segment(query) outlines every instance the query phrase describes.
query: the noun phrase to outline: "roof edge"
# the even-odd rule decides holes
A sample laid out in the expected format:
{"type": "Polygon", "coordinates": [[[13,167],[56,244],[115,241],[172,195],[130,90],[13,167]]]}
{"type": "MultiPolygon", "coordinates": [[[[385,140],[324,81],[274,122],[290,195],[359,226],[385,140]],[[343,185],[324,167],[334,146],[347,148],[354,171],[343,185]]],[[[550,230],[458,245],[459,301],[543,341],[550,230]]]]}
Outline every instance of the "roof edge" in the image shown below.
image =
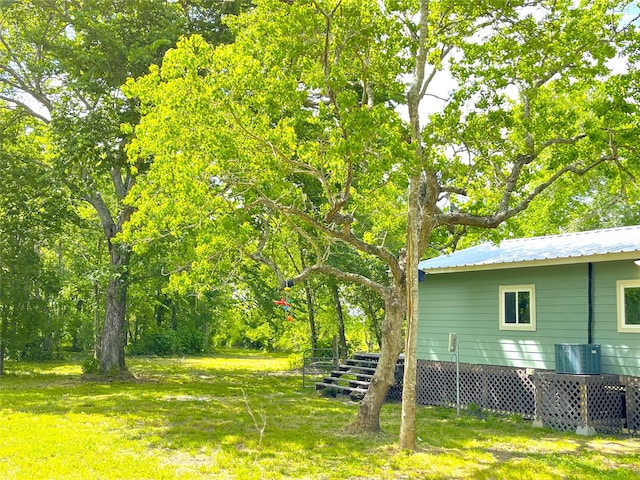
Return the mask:
{"type": "Polygon", "coordinates": [[[421,269],[420,270],[430,275],[437,274],[466,272],[477,271],[500,270],[535,267],[565,265],[627,260],[636,260],[640,258],[640,253],[636,251],[630,252],[621,252],[574,257],[557,258],[549,259],[511,262],[505,263],[493,263],[466,265],[455,267],[441,267],[421,269]]]}

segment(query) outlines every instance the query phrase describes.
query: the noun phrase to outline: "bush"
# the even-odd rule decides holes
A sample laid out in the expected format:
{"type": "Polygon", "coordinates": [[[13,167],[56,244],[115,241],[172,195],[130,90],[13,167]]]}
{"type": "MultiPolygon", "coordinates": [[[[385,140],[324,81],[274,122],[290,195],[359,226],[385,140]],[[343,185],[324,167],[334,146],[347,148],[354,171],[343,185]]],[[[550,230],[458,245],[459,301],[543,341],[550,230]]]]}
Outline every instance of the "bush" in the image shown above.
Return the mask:
{"type": "Polygon", "coordinates": [[[99,374],[99,360],[92,356],[86,358],[82,364],[82,373],[86,375],[95,374],[99,374]]]}
{"type": "Polygon", "coordinates": [[[176,349],[176,353],[189,354],[199,354],[204,352],[205,339],[203,333],[194,329],[179,329],[176,333],[177,340],[176,349]]]}
{"type": "Polygon", "coordinates": [[[19,359],[25,361],[48,361],[53,359],[53,353],[50,347],[47,346],[43,338],[42,340],[37,340],[28,343],[24,345],[19,355],[19,359]]]}
{"type": "Polygon", "coordinates": [[[174,353],[175,337],[175,333],[170,330],[153,333],[147,340],[147,353],[150,353],[161,356],[168,356],[174,353]]]}
{"type": "Polygon", "coordinates": [[[203,353],[205,341],[203,333],[195,329],[189,328],[181,328],[177,330],[168,329],[156,331],[144,336],[130,345],[127,352],[132,355],[153,355],[164,356],[194,354],[198,354],[203,353]]]}

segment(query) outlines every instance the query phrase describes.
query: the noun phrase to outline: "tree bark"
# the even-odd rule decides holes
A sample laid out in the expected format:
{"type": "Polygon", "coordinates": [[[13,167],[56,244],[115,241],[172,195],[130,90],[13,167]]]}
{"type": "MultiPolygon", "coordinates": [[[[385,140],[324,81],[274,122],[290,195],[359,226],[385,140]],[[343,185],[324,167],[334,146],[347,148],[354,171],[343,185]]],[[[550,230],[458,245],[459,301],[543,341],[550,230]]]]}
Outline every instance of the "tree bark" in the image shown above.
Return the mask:
{"type": "MultiPolygon", "coordinates": [[[[7,327],[6,320],[4,320],[4,316],[2,312],[0,312],[0,376],[4,374],[4,361],[6,345],[6,341],[7,327]]],[[[0,305],[0,311],[2,308],[0,305]]]]}
{"type": "Polygon", "coordinates": [[[3,250],[0,246],[0,375],[4,375],[4,360],[5,354],[6,336],[7,326],[4,313],[4,307],[3,272],[3,256],[2,254],[3,250]]]}
{"type": "Polygon", "coordinates": [[[415,450],[416,446],[415,417],[416,413],[416,398],[417,356],[416,352],[417,342],[418,314],[418,266],[421,253],[420,248],[420,233],[422,222],[419,209],[419,195],[421,183],[420,174],[411,178],[409,188],[408,216],[407,229],[407,256],[406,267],[407,289],[407,313],[405,343],[405,354],[403,384],[401,424],[399,439],[399,448],[404,449],[415,450]]]}
{"type": "Polygon", "coordinates": [[[126,370],[124,351],[126,343],[125,328],[127,288],[127,272],[130,254],[121,245],[115,245],[109,240],[110,265],[112,270],[108,283],[106,295],[105,321],[102,330],[100,356],[100,372],[109,374],[118,373],[126,370]]]}
{"type": "Polygon", "coordinates": [[[402,326],[406,310],[406,295],[404,286],[400,287],[394,286],[385,297],[385,316],[383,323],[382,345],[378,364],[367,393],[360,403],[357,417],[352,426],[352,430],[358,432],[367,432],[376,433],[381,431],[380,422],[380,413],[388,392],[395,381],[395,368],[398,357],[402,349],[402,326]]]}
{"type": "Polygon", "coordinates": [[[101,336],[99,355],[101,373],[111,374],[121,372],[126,369],[124,351],[126,343],[126,332],[125,328],[126,316],[128,280],[128,272],[131,253],[126,247],[115,240],[116,236],[121,232],[124,224],[129,220],[134,209],[121,203],[133,185],[133,179],[128,173],[124,180],[121,171],[116,168],[111,168],[111,176],[118,201],[115,218],[99,192],[93,191],[84,198],[94,207],[100,219],[108,246],[110,266],[110,273],[106,292],[105,319],[101,336]]]}
{"type": "Polygon", "coordinates": [[[308,314],[308,318],[310,330],[310,336],[312,352],[315,352],[317,345],[317,333],[315,321],[315,313],[314,302],[312,292],[307,281],[304,285],[307,306],[308,314]]]}
{"type": "Polygon", "coordinates": [[[371,329],[375,337],[376,343],[380,349],[381,348],[382,342],[381,326],[376,312],[373,306],[373,301],[369,298],[366,302],[365,311],[367,314],[371,323],[371,329]]]}
{"type": "Polygon", "coordinates": [[[332,279],[330,286],[334,302],[336,313],[338,331],[339,345],[339,355],[340,359],[343,363],[346,362],[347,356],[347,347],[344,323],[343,311],[340,299],[338,285],[336,281],[332,279]]]}

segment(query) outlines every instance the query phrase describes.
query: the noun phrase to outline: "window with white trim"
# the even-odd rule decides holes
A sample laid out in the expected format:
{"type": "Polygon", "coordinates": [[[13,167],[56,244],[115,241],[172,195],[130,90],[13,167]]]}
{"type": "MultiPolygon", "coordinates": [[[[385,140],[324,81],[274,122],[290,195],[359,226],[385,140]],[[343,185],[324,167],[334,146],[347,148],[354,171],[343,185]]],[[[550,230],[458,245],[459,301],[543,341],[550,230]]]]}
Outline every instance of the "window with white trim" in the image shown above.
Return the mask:
{"type": "Polygon", "coordinates": [[[499,328],[502,330],[511,330],[536,331],[535,290],[535,285],[510,285],[510,286],[499,286],[499,328]]]}
{"type": "Polygon", "coordinates": [[[617,289],[617,305],[618,327],[618,332],[640,332],[640,280],[621,280],[616,283],[617,289]]]}

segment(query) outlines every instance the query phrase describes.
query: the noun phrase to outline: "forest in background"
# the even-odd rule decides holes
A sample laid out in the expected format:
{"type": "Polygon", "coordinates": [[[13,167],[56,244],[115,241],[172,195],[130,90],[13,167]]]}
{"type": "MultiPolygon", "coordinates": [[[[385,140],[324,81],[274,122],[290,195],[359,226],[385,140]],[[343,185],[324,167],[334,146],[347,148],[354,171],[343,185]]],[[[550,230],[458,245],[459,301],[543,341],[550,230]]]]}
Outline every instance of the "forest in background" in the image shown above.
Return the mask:
{"type": "MultiPolygon", "coordinates": [[[[380,349],[385,301],[366,285],[322,274],[306,277],[284,293],[282,280],[300,275],[330,250],[332,267],[387,285],[390,281],[389,266],[374,256],[353,252],[334,239],[326,242],[291,220],[291,215],[268,214],[267,202],[292,195],[325,219],[336,206],[331,225],[344,226],[351,207],[336,200],[347,187],[334,175],[329,207],[318,201],[323,185],[305,180],[288,163],[268,162],[257,154],[252,174],[274,187],[259,202],[254,192],[239,199],[249,188],[215,173],[200,184],[191,183],[195,174],[174,158],[153,164],[164,155],[181,153],[181,146],[152,149],[142,142],[182,140],[186,149],[211,141],[201,136],[185,138],[178,128],[180,108],[201,115],[186,99],[178,99],[167,112],[154,112],[157,121],[170,114],[165,124],[176,131],[162,138],[147,124],[152,139],[140,140],[139,119],[160,105],[150,92],[159,87],[149,70],[152,65],[162,66],[163,95],[170,96],[169,84],[188,70],[189,54],[199,50],[209,62],[205,45],[230,45],[239,34],[244,45],[263,34],[265,9],[230,28],[222,20],[253,9],[247,2],[206,0],[154,1],[0,1],[0,254],[0,372],[3,360],[49,360],[74,352],[91,357],[101,348],[107,310],[124,301],[122,337],[128,354],[197,354],[228,346],[277,351],[330,347],[336,334],[348,351],[380,349]],[[219,214],[230,205],[251,211],[246,216],[219,214]],[[292,305],[289,312],[274,302],[286,296],[292,305]]],[[[638,192],[637,123],[638,75],[634,68],[638,53],[634,22],[635,2],[585,2],[585,8],[598,10],[597,23],[617,11],[619,22],[607,32],[616,38],[608,43],[591,35],[607,33],[603,24],[589,25],[566,5],[549,6],[552,2],[528,2],[550,10],[549,29],[561,20],[575,23],[574,30],[560,28],[576,57],[550,68],[549,81],[584,60],[581,73],[553,84],[559,98],[546,100],[550,114],[531,128],[561,132],[557,145],[577,143],[579,134],[616,152],[609,163],[558,180],[539,194],[526,210],[487,231],[478,224],[441,224],[432,232],[429,248],[420,255],[431,256],[476,242],[640,223],[638,192]],[[558,119],[571,117],[568,127],[558,119]]],[[[475,59],[458,66],[457,74],[469,80],[464,98],[454,95],[440,117],[425,125],[433,141],[457,147],[476,158],[491,156],[479,146],[498,149],[499,139],[485,129],[493,122],[498,130],[512,128],[518,115],[506,121],[497,117],[511,100],[489,95],[500,87],[500,71],[471,74],[475,59]],[[463,103],[472,98],[482,115],[460,117],[463,103]],[[451,126],[456,121],[469,127],[464,134],[451,126]]],[[[398,182],[396,191],[375,193],[383,168],[392,181],[398,170],[385,159],[357,166],[364,177],[350,194],[365,192],[367,197],[350,201],[362,210],[369,207],[369,225],[360,222],[362,238],[373,245],[383,244],[397,257],[405,246],[403,215],[407,208],[405,184],[398,182]]],[[[411,135],[388,113],[401,103],[396,98],[406,87],[397,83],[406,65],[397,65],[398,70],[378,71],[375,96],[345,70],[337,73],[331,88],[342,82],[333,107],[343,113],[321,112],[338,124],[362,97],[364,106],[385,105],[389,135],[411,135]]],[[[238,107],[237,115],[260,114],[263,107],[273,121],[276,109],[292,109],[296,102],[280,91],[284,84],[255,82],[254,88],[269,87],[279,104],[238,107]]],[[[387,50],[355,52],[378,67],[391,59],[393,32],[388,37],[371,37],[387,50]]],[[[527,2],[477,2],[507,25],[516,25],[508,16],[527,2]]],[[[444,209],[478,209],[462,192],[451,189],[439,204],[444,209]]],[[[291,115],[290,127],[307,142],[322,125],[291,115]]],[[[377,119],[352,117],[341,128],[378,129],[377,119]]],[[[355,2],[343,2],[346,20],[369,18],[355,2]]],[[[418,12],[418,2],[389,2],[389,11],[418,12]]],[[[404,155],[404,145],[376,143],[386,155],[404,155]]],[[[195,66],[195,83],[182,85],[182,93],[210,73],[204,64],[195,66]]],[[[323,96],[301,100],[303,108],[323,110],[323,96]]],[[[449,31],[452,45],[471,56],[482,53],[464,50],[459,32],[449,31]]],[[[550,42],[541,57],[566,56],[550,42]]],[[[313,82],[322,74],[305,72],[298,64],[300,78],[313,82]]],[[[334,159],[328,159],[327,171],[345,169],[334,159]]],[[[329,2],[302,2],[319,11],[329,2]]],[[[527,145],[530,137],[518,130],[520,144],[527,145]]],[[[454,2],[438,2],[440,8],[454,10],[454,2]]],[[[272,62],[298,62],[287,55],[272,62]]],[[[276,48],[252,54],[278,55],[276,48]]],[[[224,155],[222,147],[211,144],[211,151],[224,155]]],[[[290,29],[302,28],[292,15],[290,29]]],[[[503,60],[493,44],[496,65],[503,60]]],[[[444,151],[432,163],[444,163],[444,151]]],[[[486,199],[495,195],[487,183],[486,199]]],[[[345,141],[341,153],[354,148],[345,141]]],[[[214,131],[228,126],[207,124],[214,131]]],[[[270,2],[283,8],[291,2],[270,2]]],[[[539,69],[547,60],[531,63],[539,69]]]]}

